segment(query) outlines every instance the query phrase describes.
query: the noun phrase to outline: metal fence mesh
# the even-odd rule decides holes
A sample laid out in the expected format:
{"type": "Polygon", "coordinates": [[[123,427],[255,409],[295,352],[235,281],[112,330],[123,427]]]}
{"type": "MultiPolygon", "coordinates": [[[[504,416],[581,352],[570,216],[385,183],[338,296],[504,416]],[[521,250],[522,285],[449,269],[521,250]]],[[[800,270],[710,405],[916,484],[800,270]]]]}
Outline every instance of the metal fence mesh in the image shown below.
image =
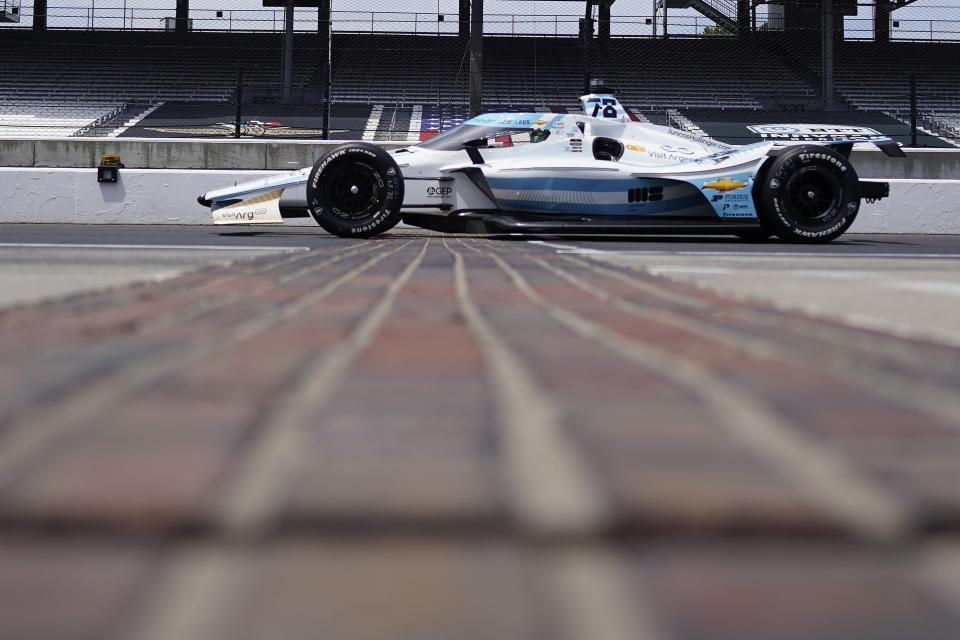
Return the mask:
{"type": "MultiPolygon", "coordinates": [[[[292,10],[292,54],[285,38],[285,9],[242,0],[37,0],[0,0],[0,136],[43,135],[190,137],[204,136],[317,137],[415,141],[467,118],[470,90],[469,2],[457,0],[412,0],[402,3],[345,0],[292,10]],[[284,60],[290,55],[292,74],[286,79],[284,60]]],[[[484,5],[482,98],[484,110],[574,109],[588,77],[603,77],[640,119],[696,130],[742,143],[751,139],[744,123],[837,122],[873,125],[905,142],[945,146],[960,136],[960,0],[854,2],[830,0],[761,4],[745,0],[596,0],[592,2],[489,0],[484,5]]]]}

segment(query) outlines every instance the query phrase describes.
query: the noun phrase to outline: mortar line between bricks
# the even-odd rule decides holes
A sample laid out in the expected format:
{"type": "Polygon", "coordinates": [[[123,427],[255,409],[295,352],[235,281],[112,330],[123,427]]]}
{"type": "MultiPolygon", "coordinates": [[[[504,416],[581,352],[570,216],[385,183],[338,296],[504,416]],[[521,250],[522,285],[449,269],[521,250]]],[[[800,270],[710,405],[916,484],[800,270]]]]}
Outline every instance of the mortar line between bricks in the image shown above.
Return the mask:
{"type": "MultiPolygon", "coordinates": [[[[960,428],[960,399],[952,389],[944,389],[938,386],[920,382],[916,379],[892,373],[858,367],[854,358],[854,368],[846,380],[871,392],[881,386],[887,395],[896,401],[942,419],[955,428],[960,428]]],[[[828,328],[817,326],[812,332],[798,326],[786,326],[800,337],[823,342],[842,349],[854,349],[881,356],[904,366],[918,366],[918,357],[910,357],[899,350],[891,349],[882,338],[875,338],[869,334],[861,334],[861,340],[865,340],[866,344],[856,343],[854,336],[857,329],[849,326],[843,335],[836,335],[828,328]]],[[[567,256],[561,258],[586,269],[633,286],[637,281],[622,273],[567,256]]],[[[781,327],[785,326],[741,305],[735,309],[734,317],[766,327],[781,327]]],[[[795,324],[807,320],[804,316],[791,315],[787,310],[776,310],[795,324]]]]}
{"type": "Polygon", "coordinates": [[[68,433],[72,427],[91,420],[124,397],[137,391],[164,376],[270,329],[324,298],[374,265],[412,243],[413,238],[395,249],[382,252],[330,281],[323,286],[292,301],[274,308],[270,312],[247,321],[218,337],[209,339],[203,344],[186,344],[116,368],[74,389],[67,397],[27,412],[13,419],[0,435],[0,487],[12,481],[18,469],[52,442],[68,433]]]}
{"type": "MultiPolygon", "coordinates": [[[[211,311],[222,308],[251,296],[259,294],[289,283],[339,261],[364,253],[372,251],[377,247],[360,246],[343,252],[338,252],[334,255],[317,263],[308,264],[292,272],[279,276],[274,280],[252,289],[245,291],[241,294],[228,294],[217,300],[210,302],[203,300],[189,307],[182,313],[175,312],[164,316],[160,316],[160,322],[150,324],[147,331],[139,332],[137,336],[148,335],[150,331],[163,328],[175,322],[181,322],[195,319],[211,311]]],[[[237,278],[242,279],[260,273],[260,269],[251,273],[245,273],[237,278]]]]}
{"type": "MultiPolygon", "coordinates": [[[[184,309],[150,317],[150,323],[134,335],[139,336],[148,335],[151,331],[168,327],[171,323],[190,320],[210,311],[217,309],[242,299],[247,296],[269,290],[279,284],[284,284],[292,280],[330,264],[364,251],[370,251],[368,247],[357,247],[351,250],[340,252],[318,263],[312,263],[293,272],[279,277],[276,280],[240,294],[227,294],[218,299],[201,299],[193,303],[187,303],[184,309]]],[[[235,280],[240,280],[300,261],[308,261],[315,256],[308,253],[298,253],[291,257],[286,257],[282,260],[262,265],[258,265],[239,275],[233,274],[215,277],[195,287],[178,289],[168,295],[195,294],[211,287],[220,286],[235,280]]],[[[110,305],[121,308],[131,301],[110,301],[110,305]]],[[[124,287],[98,292],[97,295],[110,294],[124,287]]],[[[81,317],[78,322],[88,322],[93,319],[87,317],[81,317]]],[[[236,263],[219,268],[229,268],[236,263]]]]}
{"type": "MultiPolygon", "coordinates": [[[[814,319],[794,310],[771,306],[771,311],[779,317],[769,317],[761,311],[750,308],[749,303],[739,303],[732,316],[768,328],[788,329],[800,337],[820,341],[833,346],[865,352],[871,355],[881,355],[889,360],[909,366],[915,366],[924,361],[891,344],[891,340],[898,341],[903,339],[891,335],[877,336],[862,328],[838,323],[838,327],[830,327],[830,319],[814,319]],[[802,325],[816,323],[808,328],[802,325]]],[[[613,279],[645,292],[657,295],[657,291],[663,291],[662,286],[639,281],[620,271],[600,266],[595,259],[585,260],[562,254],[561,259],[603,276],[613,279]]],[[[663,276],[654,276],[645,272],[637,275],[663,280],[663,276]]],[[[722,295],[710,289],[704,290],[715,295],[722,295]]]]}
{"type": "Polygon", "coordinates": [[[743,339],[722,328],[713,328],[703,321],[685,317],[671,310],[646,308],[584,281],[575,275],[538,258],[526,255],[528,260],[576,287],[621,311],[637,317],[675,327],[731,348],[758,360],[784,360],[809,369],[825,369],[836,376],[838,380],[869,394],[884,397],[923,413],[941,418],[951,427],[960,430],[960,402],[955,389],[947,389],[935,383],[895,373],[863,367],[841,351],[842,360],[834,357],[812,363],[806,353],[785,347],[767,338],[743,339]]]}
{"type": "Polygon", "coordinates": [[[918,578],[925,586],[936,594],[952,609],[960,612],[960,547],[955,540],[950,542],[938,542],[921,551],[921,559],[918,569],[918,578]]]}
{"type": "Polygon", "coordinates": [[[704,367],[682,356],[624,336],[547,300],[533,288],[523,276],[498,255],[474,249],[478,253],[493,260],[526,298],[543,308],[549,316],[575,333],[596,343],[687,391],[716,412],[728,431],[783,473],[810,499],[853,533],[865,539],[881,542],[900,538],[913,527],[915,518],[904,502],[887,495],[867,479],[862,477],[839,456],[803,436],[791,423],[767,406],[761,399],[716,375],[704,367]]]}
{"type": "Polygon", "coordinates": [[[528,368],[511,350],[479,310],[472,298],[463,255],[450,247],[444,238],[443,245],[453,256],[457,301],[468,328],[481,349],[494,397],[501,445],[503,470],[513,513],[521,528],[532,534],[550,536],[572,536],[595,535],[610,528],[613,517],[610,502],[584,459],[564,430],[564,417],[555,401],[544,389],[528,368]]]}
{"type": "Polygon", "coordinates": [[[362,318],[354,329],[344,340],[316,358],[301,374],[300,383],[275,402],[262,421],[260,438],[250,445],[234,479],[228,482],[218,510],[218,518],[223,529],[232,536],[251,537],[264,534],[279,506],[278,499],[287,485],[290,471],[305,445],[307,433],[304,428],[311,414],[327,402],[359,355],[368,348],[394,307],[397,297],[422,262],[430,242],[429,236],[420,250],[401,272],[392,280],[381,298],[362,318]]]}
{"type": "MultiPolygon", "coordinates": [[[[180,314],[167,314],[158,317],[161,322],[153,322],[144,330],[138,332],[134,335],[138,338],[150,335],[153,331],[162,329],[175,322],[186,322],[197,318],[203,315],[234,303],[248,296],[268,291],[277,286],[285,284],[347,258],[353,257],[359,254],[371,251],[376,247],[365,246],[355,249],[309,265],[261,286],[247,291],[242,295],[230,295],[215,303],[201,302],[188,308],[191,312],[180,314]]],[[[10,420],[16,420],[16,415],[4,415],[0,411],[0,439],[7,428],[3,425],[10,420]]],[[[39,398],[38,403],[46,403],[59,401],[57,394],[53,393],[39,398]]],[[[151,353],[141,357],[152,357],[151,353]]],[[[108,372],[98,375],[110,375],[108,372]]]]}
{"type": "Polygon", "coordinates": [[[173,549],[162,566],[160,575],[146,587],[139,604],[117,636],[129,640],[207,640],[219,636],[217,626],[218,620],[223,620],[230,602],[230,595],[247,582],[242,561],[249,553],[234,547],[203,543],[173,549]]]}
{"type": "MultiPolygon", "coordinates": [[[[241,279],[250,273],[257,273],[279,267],[289,263],[309,259],[312,252],[306,251],[284,252],[283,258],[277,261],[276,256],[269,255],[240,258],[231,261],[225,265],[206,265],[180,273],[159,282],[141,282],[114,287],[76,296],[76,300],[82,301],[94,296],[108,295],[128,289],[134,296],[137,289],[150,285],[159,285],[170,288],[177,294],[195,292],[218,286],[236,279],[241,279]],[[233,273],[206,279],[201,284],[179,285],[175,281],[204,274],[204,270],[221,269],[262,261],[266,262],[252,266],[248,274],[238,275],[233,273]]],[[[25,307],[10,309],[14,321],[17,311],[21,312],[32,307],[60,304],[62,300],[53,299],[25,307]]],[[[126,300],[114,301],[113,304],[126,304],[126,300]]],[[[1,318],[0,322],[7,321],[7,318],[1,318]]],[[[74,298],[65,302],[71,304],[74,298]]],[[[50,245],[61,247],[65,245],[50,245]]]]}
{"type": "MultiPolygon", "coordinates": [[[[619,272],[611,270],[609,277],[614,277],[643,292],[668,302],[693,309],[705,310],[711,307],[709,303],[699,298],[686,294],[669,291],[655,284],[634,279],[619,272]]],[[[581,266],[586,266],[581,260],[565,255],[559,255],[560,258],[581,264],[581,266]]],[[[500,246],[489,241],[492,250],[502,253],[500,246]]],[[[548,255],[556,255],[550,251],[548,255]]],[[[530,252],[528,248],[525,252],[530,252]]]]}
{"type": "Polygon", "coordinates": [[[542,552],[543,565],[540,572],[566,640],[664,640],[668,637],[658,624],[654,613],[631,580],[624,567],[624,563],[608,548],[591,545],[574,548],[548,549],[542,552]]]}

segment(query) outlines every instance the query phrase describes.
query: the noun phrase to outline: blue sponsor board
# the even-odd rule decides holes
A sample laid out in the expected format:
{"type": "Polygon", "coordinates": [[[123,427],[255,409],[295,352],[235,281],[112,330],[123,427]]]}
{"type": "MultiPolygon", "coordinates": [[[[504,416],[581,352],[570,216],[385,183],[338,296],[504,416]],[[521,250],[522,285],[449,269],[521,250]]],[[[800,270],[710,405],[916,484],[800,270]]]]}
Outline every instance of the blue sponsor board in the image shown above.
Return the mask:
{"type": "Polygon", "coordinates": [[[743,172],[734,174],[725,175],[721,174],[714,177],[691,180],[691,183],[701,190],[718,215],[723,218],[756,218],[757,214],[752,195],[753,179],[753,172],[743,172]]]}

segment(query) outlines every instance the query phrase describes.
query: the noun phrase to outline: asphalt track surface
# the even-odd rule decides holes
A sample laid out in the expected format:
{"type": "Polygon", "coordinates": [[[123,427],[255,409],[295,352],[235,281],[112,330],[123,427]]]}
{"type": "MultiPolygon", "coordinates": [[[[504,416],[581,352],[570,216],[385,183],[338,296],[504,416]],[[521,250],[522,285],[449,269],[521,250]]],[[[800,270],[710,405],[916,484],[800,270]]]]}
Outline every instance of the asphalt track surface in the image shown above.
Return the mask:
{"type": "MultiPolygon", "coordinates": [[[[178,245],[215,245],[231,247],[260,246],[305,247],[316,249],[343,242],[312,225],[276,227],[235,227],[158,225],[0,224],[0,243],[119,244],[178,245]]],[[[960,255],[960,236],[943,235],[871,234],[846,234],[837,241],[823,245],[794,245],[782,243],[774,239],[760,243],[743,242],[729,236],[638,236],[625,240],[619,237],[589,236],[496,236],[498,240],[513,241],[534,239],[610,251],[621,250],[639,251],[758,252],[870,254],[894,254],[960,255]]],[[[394,232],[403,232],[403,227],[394,232]]]]}
{"type": "Polygon", "coordinates": [[[28,251],[92,252],[86,266],[119,251],[202,253],[180,263],[182,275],[0,309],[0,638],[340,639],[831,640],[955,639],[960,622],[960,349],[953,343],[950,320],[920,326],[874,299],[954,317],[960,240],[949,237],[853,236],[823,248],[709,239],[615,241],[462,237],[401,229],[373,241],[343,241],[306,228],[237,231],[202,227],[84,227],[1,225],[0,256],[17,264],[28,251]],[[840,308],[859,286],[876,326],[804,309],[809,296],[840,308]],[[223,260],[224,245],[262,253],[223,260]]]}

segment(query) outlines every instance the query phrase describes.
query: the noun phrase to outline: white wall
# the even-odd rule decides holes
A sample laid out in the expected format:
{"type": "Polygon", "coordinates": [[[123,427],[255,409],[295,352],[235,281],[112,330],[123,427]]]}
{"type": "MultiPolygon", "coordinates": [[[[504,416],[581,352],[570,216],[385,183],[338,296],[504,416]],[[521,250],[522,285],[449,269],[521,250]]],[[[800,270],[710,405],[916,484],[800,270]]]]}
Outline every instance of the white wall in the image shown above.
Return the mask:
{"type": "MultiPolygon", "coordinates": [[[[95,223],[120,224],[211,224],[210,211],[196,202],[197,196],[210,190],[278,173],[269,171],[120,169],[120,183],[104,184],[96,182],[96,169],[16,168],[0,168],[0,222],[95,223]]],[[[892,196],[874,204],[864,203],[851,231],[863,233],[917,233],[960,234],[960,180],[926,180],[889,179],[892,196]]],[[[296,219],[285,224],[314,224],[311,220],[296,219]]]]}

